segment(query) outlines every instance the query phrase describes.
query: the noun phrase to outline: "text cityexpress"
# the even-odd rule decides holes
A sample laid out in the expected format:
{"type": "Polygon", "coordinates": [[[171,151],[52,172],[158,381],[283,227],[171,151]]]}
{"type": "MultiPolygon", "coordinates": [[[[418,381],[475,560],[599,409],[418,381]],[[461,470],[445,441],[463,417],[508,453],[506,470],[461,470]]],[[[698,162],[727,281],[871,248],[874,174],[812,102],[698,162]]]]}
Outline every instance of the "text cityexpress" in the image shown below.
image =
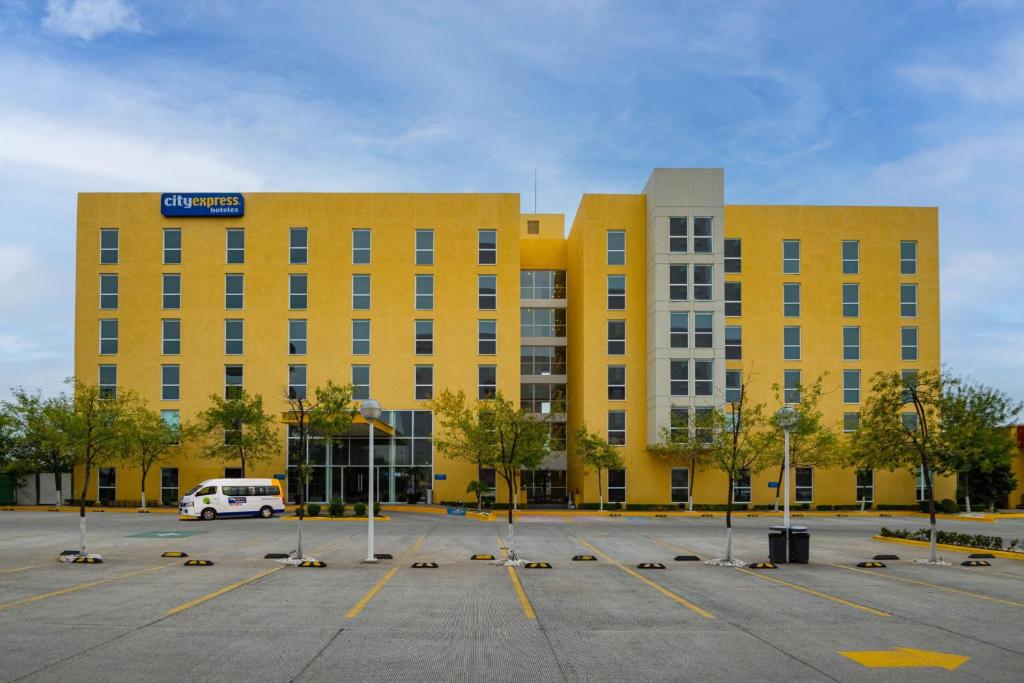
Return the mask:
{"type": "Polygon", "coordinates": [[[161,197],[161,213],[165,216],[183,216],[187,217],[218,216],[244,216],[244,196],[239,193],[163,193],[161,197]]]}

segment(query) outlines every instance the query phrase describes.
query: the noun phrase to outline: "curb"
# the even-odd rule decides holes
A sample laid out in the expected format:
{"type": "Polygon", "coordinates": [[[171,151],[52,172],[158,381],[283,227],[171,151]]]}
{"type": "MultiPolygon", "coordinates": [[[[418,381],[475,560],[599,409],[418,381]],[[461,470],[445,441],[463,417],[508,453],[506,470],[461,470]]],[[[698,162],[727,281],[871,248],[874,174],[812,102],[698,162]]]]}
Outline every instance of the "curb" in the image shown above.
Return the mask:
{"type": "MultiPolygon", "coordinates": [[[[1024,561],[1024,553],[1018,553],[1005,551],[937,543],[935,547],[945,551],[967,553],[975,553],[979,552],[990,553],[996,557],[1013,560],[1024,561]]],[[[897,543],[918,547],[929,548],[929,542],[889,537],[885,537],[874,535],[871,540],[886,542],[897,543]]]]}

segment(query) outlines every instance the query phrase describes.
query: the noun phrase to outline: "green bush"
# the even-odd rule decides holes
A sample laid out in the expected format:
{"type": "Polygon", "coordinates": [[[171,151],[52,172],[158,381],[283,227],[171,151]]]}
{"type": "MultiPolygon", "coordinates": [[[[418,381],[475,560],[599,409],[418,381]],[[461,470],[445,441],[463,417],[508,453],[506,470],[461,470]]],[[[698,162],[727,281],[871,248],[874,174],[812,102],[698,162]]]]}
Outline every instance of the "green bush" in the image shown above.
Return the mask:
{"type": "Polygon", "coordinates": [[[953,500],[948,498],[940,501],[937,505],[937,511],[947,514],[954,514],[960,511],[957,503],[953,500]]]}
{"type": "MultiPolygon", "coordinates": [[[[998,536],[989,536],[981,534],[970,534],[940,530],[936,530],[936,543],[972,548],[1002,550],[1004,546],[1003,538],[998,536]]],[[[930,538],[930,533],[928,529],[921,529],[914,531],[903,529],[890,529],[882,527],[879,534],[881,536],[928,542],[930,538]]],[[[1010,548],[1015,547],[1012,540],[1010,548]]]]}
{"type": "Polygon", "coordinates": [[[374,516],[380,516],[381,512],[381,505],[380,503],[375,501],[374,504],[374,516]]]}
{"type": "Polygon", "coordinates": [[[307,510],[308,516],[313,517],[319,516],[322,508],[321,504],[313,503],[309,503],[307,506],[307,510]]]}
{"type": "MultiPolygon", "coordinates": [[[[586,503],[578,505],[578,509],[585,510],[597,510],[601,507],[599,503],[586,503]]],[[[604,502],[604,510],[621,510],[621,504],[617,502],[613,503],[609,502],[604,502]]]]}
{"type": "Polygon", "coordinates": [[[331,501],[328,508],[330,517],[335,518],[344,517],[345,511],[345,502],[341,499],[336,498],[331,501]]]}
{"type": "Polygon", "coordinates": [[[306,516],[305,507],[301,505],[297,505],[295,509],[294,514],[297,516],[306,516]]]}
{"type": "MultiPolygon", "coordinates": [[[[727,505],[723,504],[694,504],[694,511],[721,511],[723,512],[727,510],[727,505]]],[[[746,511],[750,508],[748,504],[742,503],[733,503],[733,512],[739,512],[746,511]]]]}
{"type": "MultiPolygon", "coordinates": [[[[920,504],[914,504],[909,505],[899,504],[878,504],[876,507],[877,510],[882,511],[890,510],[895,511],[903,510],[920,511],[920,504]]],[[[925,511],[927,511],[927,503],[925,503],[925,511]]]]}
{"type": "Polygon", "coordinates": [[[365,516],[367,507],[365,502],[360,501],[355,503],[353,507],[355,516],[360,517],[365,516]]]}

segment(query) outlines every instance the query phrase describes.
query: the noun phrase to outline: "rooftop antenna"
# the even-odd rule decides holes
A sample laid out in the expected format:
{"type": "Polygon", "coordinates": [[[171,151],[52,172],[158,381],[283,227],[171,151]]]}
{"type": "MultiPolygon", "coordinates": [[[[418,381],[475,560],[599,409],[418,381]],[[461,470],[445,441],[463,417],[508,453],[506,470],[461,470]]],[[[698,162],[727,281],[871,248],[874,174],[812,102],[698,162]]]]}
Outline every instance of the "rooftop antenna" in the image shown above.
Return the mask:
{"type": "Polygon", "coordinates": [[[534,213],[537,214],[537,170],[535,166],[534,173],[534,213]]]}

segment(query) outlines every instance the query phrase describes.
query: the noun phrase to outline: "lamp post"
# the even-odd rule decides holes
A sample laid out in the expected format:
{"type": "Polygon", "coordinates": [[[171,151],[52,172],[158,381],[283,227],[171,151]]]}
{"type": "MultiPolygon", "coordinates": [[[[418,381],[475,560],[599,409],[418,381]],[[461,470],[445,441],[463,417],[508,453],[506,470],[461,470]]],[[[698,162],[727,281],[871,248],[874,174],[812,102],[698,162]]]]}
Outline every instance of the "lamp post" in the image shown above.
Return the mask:
{"type": "Polygon", "coordinates": [[[375,481],[374,472],[374,421],[380,417],[382,411],[379,403],[372,399],[368,399],[362,403],[359,411],[362,416],[369,424],[369,477],[368,500],[368,537],[367,556],[363,563],[377,563],[374,550],[374,492],[375,481]]]}
{"type": "Polygon", "coordinates": [[[788,558],[789,546],[790,518],[790,431],[795,425],[798,419],[798,415],[795,409],[788,405],[784,405],[776,413],[776,423],[784,432],[784,456],[783,477],[784,485],[783,489],[784,503],[784,520],[786,557],[788,558]]]}

